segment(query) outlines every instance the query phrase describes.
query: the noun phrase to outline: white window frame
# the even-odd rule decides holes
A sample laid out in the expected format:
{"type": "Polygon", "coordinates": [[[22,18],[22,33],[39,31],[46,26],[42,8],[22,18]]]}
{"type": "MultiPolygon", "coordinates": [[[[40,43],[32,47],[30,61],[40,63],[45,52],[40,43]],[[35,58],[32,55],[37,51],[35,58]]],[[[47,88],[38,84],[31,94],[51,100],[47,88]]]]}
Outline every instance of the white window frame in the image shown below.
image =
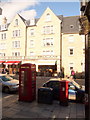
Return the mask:
{"type": "Polygon", "coordinates": [[[74,68],[74,64],[75,63],[71,62],[69,64],[69,70],[71,70],[70,68],[71,66],[73,70],[74,68]]]}
{"type": "Polygon", "coordinates": [[[74,35],[69,35],[68,38],[69,43],[70,42],[74,42],[74,35]]]}
{"type": "Polygon", "coordinates": [[[46,22],[47,22],[51,21],[51,17],[50,13],[47,13],[46,16],[46,22]]]}
{"type": "Polygon", "coordinates": [[[0,50],[2,50],[6,49],[6,43],[0,43],[0,50]]]}
{"type": "Polygon", "coordinates": [[[14,30],[13,33],[13,37],[20,37],[20,30],[14,30]]]}
{"type": "Polygon", "coordinates": [[[85,55],[85,47],[83,47],[82,50],[82,55],[85,55]]]}
{"type": "Polygon", "coordinates": [[[54,51],[52,50],[43,50],[42,53],[42,55],[54,55],[54,51]]]}
{"type": "Polygon", "coordinates": [[[35,33],[33,32],[35,32],[34,29],[30,29],[30,36],[34,36],[35,33]]]}
{"type": "Polygon", "coordinates": [[[15,26],[18,26],[18,19],[16,19],[15,22],[15,26]]]}
{"type": "Polygon", "coordinates": [[[74,54],[74,47],[69,47],[69,56],[73,56],[74,54]],[[73,50],[73,54],[70,54],[70,50],[72,49],[73,50]]]}
{"type": "Polygon", "coordinates": [[[6,40],[6,33],[2,33],[1,36],[1,40],[6,40]]]}
{"type": "Polygon", "coordinates": [[[20,52],[12,52],[12,56],[20,56],[20,52]]]}
{"type": "Polygon", "coordinates": [[[12,43],[12,47],[15,48],[20,48],[20,41],[13,41],[12,43]]]}
{"type": "Polygon", "coordinates": [[[34,40],[30,40],[30,48],[36,47],[35,46],[34,40]]]}
{"type": "Polygon", "coordinates": [[[43,41],[43,46],[53,46],[54,45],[54,41],[53,38],[44,38],[43,41]]]}
{"type": "Polygon", "coordinates": [[[50,34],[53,34],[54,32],[53,25],[49,25],[51,26],[43,26],[43,34],[48,34],[46,35],[50,34]]]}
{"type": "Polygon", "coordinates": [[[5,24],[1,25],[1,29],[0,27],[1,31],[3,30],[7,30],[7,24],[5,24]]]}
{"type": "Polygon", "coordinates": [[[5,53],[0,53],[0,56],[5,56],[5,53]]]}
{"type": "Polygon", "coordinates": [[[54,32],[53,25],[51,25],[50,29],[50,33],[53,34],[54,32]]]}
{"type": "Polygon", "coordinates": [[[30,51],[30,56],[34,56],[36,54],[32,51],[30,51]]]}

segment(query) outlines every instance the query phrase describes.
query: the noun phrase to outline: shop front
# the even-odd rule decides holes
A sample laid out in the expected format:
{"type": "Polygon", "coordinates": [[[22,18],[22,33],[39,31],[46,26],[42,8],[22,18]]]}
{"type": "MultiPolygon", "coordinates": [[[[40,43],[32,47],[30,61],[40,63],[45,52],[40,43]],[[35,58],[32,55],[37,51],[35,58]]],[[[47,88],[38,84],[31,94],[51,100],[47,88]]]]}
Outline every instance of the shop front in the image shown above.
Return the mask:
{"type": "Polygon", "coordinates": [[[6,61],[0,61],[0,73],[2,73],[2,71],[5,67],[5,65],[3,63],[6,61]]]}
{"type": "Polygon", "coordinates": [[[38,68],[39,74],[42,76],[52,76],[55,72],[57,69],[56,65],[39,65],[38,68]]]}
{"type": "Polygon", "coordinates": [[[5,67],[4,68],[6,71],[7,72],[10,74],[15,74],[19,73],[19,69],[21,62],[22,61],[7,61],[3,63],[5,67]]]}

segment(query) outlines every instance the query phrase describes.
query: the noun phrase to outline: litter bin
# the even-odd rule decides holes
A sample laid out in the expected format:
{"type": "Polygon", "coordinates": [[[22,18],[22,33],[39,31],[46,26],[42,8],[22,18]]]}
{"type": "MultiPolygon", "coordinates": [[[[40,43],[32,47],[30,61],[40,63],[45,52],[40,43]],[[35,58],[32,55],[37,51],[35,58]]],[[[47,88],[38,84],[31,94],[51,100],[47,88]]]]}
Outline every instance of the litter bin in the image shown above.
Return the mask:
{"type": "Polygon", "coordinates": [[[42,87],[38,89],[38,103],[52,104],[53,102],[53,89],[52,88],[42,87]]]}

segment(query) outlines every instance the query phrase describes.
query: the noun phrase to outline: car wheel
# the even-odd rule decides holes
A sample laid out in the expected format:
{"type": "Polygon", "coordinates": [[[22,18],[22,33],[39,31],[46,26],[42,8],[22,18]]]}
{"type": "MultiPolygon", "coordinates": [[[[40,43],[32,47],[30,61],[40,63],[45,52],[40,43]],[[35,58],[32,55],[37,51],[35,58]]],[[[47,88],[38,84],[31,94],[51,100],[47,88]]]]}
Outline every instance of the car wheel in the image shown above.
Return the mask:
{"type": "Polygon", "coordinates": [[[9,93],[10,91],[8,87],[4,87],[3,90],[5,93],[9,93]]]}

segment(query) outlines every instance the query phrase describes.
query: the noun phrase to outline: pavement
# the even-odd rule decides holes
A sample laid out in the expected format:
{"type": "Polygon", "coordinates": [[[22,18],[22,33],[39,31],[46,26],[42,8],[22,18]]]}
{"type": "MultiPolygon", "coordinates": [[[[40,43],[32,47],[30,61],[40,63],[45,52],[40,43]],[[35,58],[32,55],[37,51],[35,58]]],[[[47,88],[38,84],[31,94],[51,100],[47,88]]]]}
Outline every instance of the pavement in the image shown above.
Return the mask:
{"type": "Polygon", "coordinates": [[[18,93],[17,95],[13,95],[7,96],[4,98],[3,96],[2,103],[2,118],[36,118],[34,119],[39,118],[53,118],[51,119],[60,118],[66,118],[64,119],[73,118],[79,118],[84,119],[85,117],[85,105],[83,104],[77,103],[70,101],[69,100],[69,105],[67,106],[61,106],[59,103],[59,101],[53,101],[53,104],[49,105],[50,104],[42,104],[37,102],[37,100],[36,100],[32,102],[26,102],[18,101],[18,93]]]}
{"type": "Polygon", "coordinates": [[[21,120],[26,119],[37,119],[35,120],[42,118],[52,120],[56,120],[57,117],[57,119],[64,118],[66,120],[70,119],[71,120],[72,118],[76,119],[80,118],[78,119],[84,120],[85,118],[85,105],[81,103],[77,103],[74,101],[69,101],[69,102],[68,106],[61,106],[59,103],[59,101],[53,100],[53,102],[50,106],[50,104],[42,104],[37,102],[37,99],[31,102],[27,102],[19,101],[18,102],[19,96],[18,94],[10,94],[8,95],[2,94],[2,118],[5,119],[12,119],[14,118],[15,120],[19,118],[20,119],[21,117],[21,120]]]}

